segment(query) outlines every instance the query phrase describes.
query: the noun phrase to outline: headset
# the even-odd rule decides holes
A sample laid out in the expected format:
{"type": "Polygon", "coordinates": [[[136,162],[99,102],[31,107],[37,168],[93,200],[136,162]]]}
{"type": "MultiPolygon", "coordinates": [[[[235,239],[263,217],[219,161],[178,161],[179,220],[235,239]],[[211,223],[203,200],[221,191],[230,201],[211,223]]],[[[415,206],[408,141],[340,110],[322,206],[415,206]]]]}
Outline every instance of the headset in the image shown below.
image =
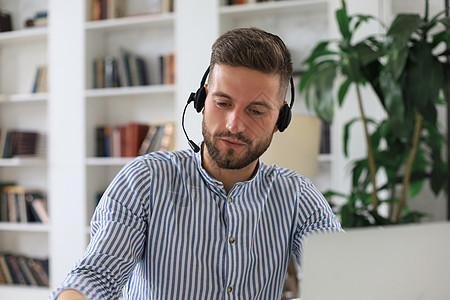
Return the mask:
{"type": "MultiPolygon", "coordinates": [[[[193,101],[195,110],[199,113],[201,112],[203,108],[205,103],[206,97],[205,83],[210,71],[210,67],[208,67],[203,76],[199,87],[196,92],[191,92],[187,102],[184,108],[182,116],[182,128],[185,135],[192,150],[199,153],[200,147],[196,143],[189,138],[187,133],[185,129],[184,122],[186,110],[189,104],[193,101]]],[[[291,97],[290,104],[284,104],[280,111],[279,116],[277,122],[277,128],[281,133],[287,128],[291,120],[292,116],[292,108],[294,103],[295,89],[293,81],[293,77],[291,75],[290,81],[291,93],[291,97]]]]}

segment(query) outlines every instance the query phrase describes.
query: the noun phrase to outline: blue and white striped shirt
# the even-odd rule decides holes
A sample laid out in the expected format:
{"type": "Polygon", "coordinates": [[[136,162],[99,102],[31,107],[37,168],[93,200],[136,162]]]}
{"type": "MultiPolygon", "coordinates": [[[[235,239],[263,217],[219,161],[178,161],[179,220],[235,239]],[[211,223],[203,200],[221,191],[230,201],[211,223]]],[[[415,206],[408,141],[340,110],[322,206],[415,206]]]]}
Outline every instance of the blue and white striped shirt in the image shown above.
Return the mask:
{"type": "Polygon", "coordinates": [[[139,157],[127,164],[115,178],[104,194],[91,221],[91,241],[85,253],[52,297],[65,288],[77,289],[90,299],[117,299],[123,291],[123,299],[280,299],[291,253],[300,263],[302,254],[302,245],[307,234],[318,231],[341,231],[340,226],[326,201],[309,180],[292,171],[274,166],[268,166],[260,162],[256,175],[249,181],[237,183],[227,195],[222,184],[207,174],[201,164],[201,155],[190,150],[169,152],[158,152],[139,157]]]}

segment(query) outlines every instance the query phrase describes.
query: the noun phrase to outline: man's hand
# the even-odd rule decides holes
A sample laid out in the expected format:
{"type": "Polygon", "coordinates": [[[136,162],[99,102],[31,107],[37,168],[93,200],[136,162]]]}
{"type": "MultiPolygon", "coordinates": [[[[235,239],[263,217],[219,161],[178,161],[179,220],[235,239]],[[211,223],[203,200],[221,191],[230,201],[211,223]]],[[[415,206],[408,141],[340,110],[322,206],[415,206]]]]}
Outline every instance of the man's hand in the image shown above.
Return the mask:
{"type": "Polygon", "coordinates": [[[88,300],[88,299],[84,297],[81,293],[75,290],[71,289],[68,289],[61,292],[56,299],[57,300],[88,300]]]}

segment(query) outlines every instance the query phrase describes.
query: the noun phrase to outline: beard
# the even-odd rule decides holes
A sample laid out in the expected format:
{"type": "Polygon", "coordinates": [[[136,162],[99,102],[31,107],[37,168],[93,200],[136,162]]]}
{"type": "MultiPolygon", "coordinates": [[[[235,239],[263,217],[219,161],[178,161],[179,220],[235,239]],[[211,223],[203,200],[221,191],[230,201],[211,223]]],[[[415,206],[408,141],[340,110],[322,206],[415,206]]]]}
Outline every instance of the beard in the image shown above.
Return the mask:
{"type": "Polygon", "coordinates": [[[273,132],[267,136],[258,141],[249,139],[243,136],[241,133],[233,134],[228,131],[219,132],[213,136],[209,130],[203,118],[202,127],[202,131],[205,145],[208,151],[209,155],[219,168],[226,169],[241,169],[247,166],[259,158],[267,149],[270,145],[273,136],[273,132]],[[234,149],[228,149],[225,151],[221,151],[216,145],[215,139],[221,137],[230,137],[248,145],[248,151],[240,157],[238,157],[234,149]]]}

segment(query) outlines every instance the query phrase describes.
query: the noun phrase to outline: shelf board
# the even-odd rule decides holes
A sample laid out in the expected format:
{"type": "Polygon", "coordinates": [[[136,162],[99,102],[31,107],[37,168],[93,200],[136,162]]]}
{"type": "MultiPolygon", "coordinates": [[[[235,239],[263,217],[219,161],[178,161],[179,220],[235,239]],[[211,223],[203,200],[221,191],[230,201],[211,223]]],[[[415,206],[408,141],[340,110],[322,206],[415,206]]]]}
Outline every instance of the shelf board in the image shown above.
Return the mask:
{"type": "Polygon", "coordinates": [[[46,224],[38,223],[18,223],[4,222],[0,222],[0,231],[4,231],[25,232],[37,232],[48,233],[50,230],[50,225],[46,224]]]}
{"type": "Polygon", "coordinates": [[[330,163],[333,161],[333,155],[331,154],[319,154],[318,156],[318,160],[319,162],[330,163]]]}
{"type": "Polygon", "coordinates": [[[3,299],[46,299],[51,292],[51,290],[47,287],[29,286],[23,285],[0,285],[0,298],[3,299]]]}
{"type": "Polygon", "coordinates": [[[85,29],[89,31],[104,31],[120,29],[132,28],[149,25],[169,25],[174,23],[175,18],[174,13],[158,13],[150,14],[131,16],[120,18],[110,19],[95,21],[87,21],[85,24],[85,29]]]}
{"type": "Polygon", "coordinates": [[[34,28],[24,29],[5,32],[0,33],[0,44],[4,44],[12,42],[17,42],[34,40],[35,39],[46,38],[48,34],[48,28],[46,27],[36,27],[34,28]]]}
{"type": "Polygon", "coordinates": [[[119,97],[137,95],[158,94],[168,94],[175,93],[175,85],[149,85],[147,86],[121,87],[115,88],[91,89],[85,90],[85,97],[88,98],[119,97]]]}
{"type": "Polygon", "coordinates": [[[4,158],[0,159],[0,166],[3,167],[13,167],[32,166],[45,166],[46,164],[46,159],[41,157],[14,157],[12,158],[4,158]]]}
{"type": "Polygon", "coordinates": [[[273,13],[277,13],[283,11],[287,11],[298,8],[309,6],[326,5],[328,2],[328,0],[284,0],[282,1],[271,1],[258,3],[254,3],[235,5],[225,5],[220,7],[220,14],[223,16],[246,15],[250,13],[268,12],[273,13]]]}
{"type": "Polygon", "coordinates": [[[86,164],[89,166],[122,166],[124,165],[133,159],[133,157],[88,157],[86,160],[86,164]]]}
{"type": "Polygon", "coordinates": [[[0,104],[18,103],[31,102],[45,102],[48,98],[48,93],[31,93],[27,94],[20,94],[4,95],[0,95],[0,104]]]}

